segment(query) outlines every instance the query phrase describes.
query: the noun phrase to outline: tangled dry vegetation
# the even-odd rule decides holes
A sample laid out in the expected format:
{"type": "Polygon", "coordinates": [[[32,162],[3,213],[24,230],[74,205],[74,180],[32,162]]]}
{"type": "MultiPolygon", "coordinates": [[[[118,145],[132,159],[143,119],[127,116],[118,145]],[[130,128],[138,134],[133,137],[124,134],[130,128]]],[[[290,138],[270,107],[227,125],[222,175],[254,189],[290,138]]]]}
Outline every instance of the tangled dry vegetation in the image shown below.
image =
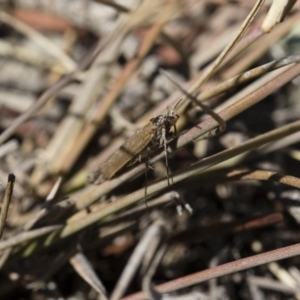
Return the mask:
{"type": "Polygon", "coordinates": [[[300,4],[293,0],[265,1],[195,0],[94,1],[90,0],[17,0],[1,1],[0,78],[0,149],[1,163],[0,174],[2,199],[0,222],[0,299],[128,299],[300,299],[299,221],[300,185],[299,122],[300,26],[300,4]],[[176,135],[169,132],[168,124],[164,127],[150,128],[159,115],[165,120],[176,123],[176,135]],[[86,179],[95,177],[99,165],[102,182],[97,186],[86,179]],[[133,155],[124,163],[124,146],[133,155]]]}

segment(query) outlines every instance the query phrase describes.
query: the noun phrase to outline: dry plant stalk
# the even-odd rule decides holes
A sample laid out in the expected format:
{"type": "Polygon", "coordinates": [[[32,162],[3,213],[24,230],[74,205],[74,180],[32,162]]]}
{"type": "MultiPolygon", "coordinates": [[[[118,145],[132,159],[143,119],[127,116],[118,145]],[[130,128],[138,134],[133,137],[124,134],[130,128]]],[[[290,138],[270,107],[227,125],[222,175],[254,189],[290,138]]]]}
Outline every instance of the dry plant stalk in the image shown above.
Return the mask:
{"type": "Polygon", "coordinates": [[[290,11],[296,2],[296,0],[274,0],[269,11],[267,16],[264,21],[262,25],[262,30],[265,32],[269,32],[274,28],[276,24],[283,21],[286,16],[290,11]]]}
{"type": "Polygon", "coordinates": [[[0,223],[0,240],[2,237],[3,233],[7,216],[10,203],[12,196],[15,180],[15,175],[13,174],[9,174],[8,177],[8,181],[5,192],[1,208],[0,223]]]}

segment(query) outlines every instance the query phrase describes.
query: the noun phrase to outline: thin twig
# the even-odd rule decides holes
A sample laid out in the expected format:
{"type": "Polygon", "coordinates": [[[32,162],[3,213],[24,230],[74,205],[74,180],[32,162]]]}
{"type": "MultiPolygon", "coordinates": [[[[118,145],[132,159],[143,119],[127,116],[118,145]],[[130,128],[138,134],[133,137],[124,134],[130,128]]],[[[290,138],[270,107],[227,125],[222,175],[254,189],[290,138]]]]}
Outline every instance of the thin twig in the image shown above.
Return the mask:
{"type": "Polygon", "coordinates": [[[8,181],[3,199],[2,206],[1,206],[0,225],[0,239],[2,239],[4,229],[8,212],[9,207],[12,196],[15,181],[15,177],[12,173],[8,175],[8,181]]]}
{"type": "MultiPolygon", "coordinates": [[[[274,261],[280,260],[295,256],[300,255],[300,244],[296,244],[291,246],[285,247],[246,258],[241,259],[212,268],[179,278],[160,285],[155,287],[159,292],[164,293],[174,291],[194,285],[201,283],[210,279],[230,274],[251,268],[268,263],[274,261]]],[[[123,298],[123,300],[139,300],[144,299],[146,295],[142,292],[140,292],[123,298]]]]}
{"type": "Polygon", "coordinates": [[[104,286],[98,277],[91,264],[86,257],[82,252],[78,252],[70,258],[69,262],[80,276],[98,292],[101,297],[101,299],[106,300],[108,299],[107,294],[107,292],[104,286]]]}
{"type": "MultiPolygon", "coordinates": [[[[35,216],[35,217],[29,220],[24,226],[24,231],[27,231],[31,229],[37,222],[39,220],[44,216],[46,215],[49,210],[49,209],[46,205],[46,207],[41,209],[35,216]]],[[[60,186],[62,181],[62,177],[59,177],[52,188],[50,192],[46,198],[46,203],[52,202],[50,201],[53,200],[60,186]]]]}
{"type": "Polygon", "coordinates": [[[123,295],[135,273],[143,258],[148,248],[153,242],[159,236],[162,229],[162,223],[154,222],[147,230],[137,246],[133,252],[117,283],[115,288],[109,300],[116,300],[120,299],[123,295]]]}
{"type": "Polygon", "coordinates": [[[3,241],[0,242],[0,250],[2,250],[11,247],[16,246],[25,242],[36,238],[54,231],[58,230],[63,227],[60,225],[51,225],[53,226],[48,226],[26,232],[24,232],[20,234],[3,241]]]}

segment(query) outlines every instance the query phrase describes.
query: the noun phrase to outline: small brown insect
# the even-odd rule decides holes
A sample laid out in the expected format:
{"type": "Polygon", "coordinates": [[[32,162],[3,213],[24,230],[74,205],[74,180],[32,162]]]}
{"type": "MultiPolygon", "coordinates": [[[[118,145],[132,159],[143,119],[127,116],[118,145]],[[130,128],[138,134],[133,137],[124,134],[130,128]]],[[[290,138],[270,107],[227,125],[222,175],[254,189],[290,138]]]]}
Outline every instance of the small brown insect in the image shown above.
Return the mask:
{"type": "Polygon", "coordinates": [[[173,126],[176,129],[175,125],[179,118],[175,111],[176,108],[180,102],[180,101],[165,115],[160,115],[151,119],[149,123],[139,130],[130,138],[123,145],[98,167],[93,170],[88,176],[89,183],[99,184],[104,181],[111,179],[128,164],[133,161],[150,145],[158,148],[163,146],[165,152],[166,160],[167,162],[167,139],[170,135],[170,131],[173,126]]]}
{"type": "MultiPolygon", "coordinates": [[[[170,186],[169,179],[169,172],[167,154],[167,140],[171,133],[170,131],[173,126],[176,133],[176,123],[180,117],[176,113],[176,108],[182,100],[179,100],[175,106],[165,115],[160,115],[151,119],[149,123],[135,133],[131,138],[127,140],[123,146],[114,153],[105,161],[102,164],[89,174],[88,179],[90,183],[98,184],[106,180],[110,180],[127,165],[135,160],[144,150],[149,148],[150,144],[156,148],[164,147],[165,160],[167,173],[168,183],[170,186]]],[[[226,122],[216,113],[207,106],[198,101],[196,97],[190,94],[186,91],[178,84],[165,72],[161,71],[183,94],[202,109],[206,113],[214,118],[219,124],[220,128],[218,128],[210,135],[213,136],[226,130],[226,122]]]]}

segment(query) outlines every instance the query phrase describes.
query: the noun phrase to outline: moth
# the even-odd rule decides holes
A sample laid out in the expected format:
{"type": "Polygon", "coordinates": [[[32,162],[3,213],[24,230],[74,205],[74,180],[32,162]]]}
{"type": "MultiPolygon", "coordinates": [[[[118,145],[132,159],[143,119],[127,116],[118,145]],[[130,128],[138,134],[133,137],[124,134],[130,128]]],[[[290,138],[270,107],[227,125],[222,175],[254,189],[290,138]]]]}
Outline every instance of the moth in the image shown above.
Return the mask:
{"type": "MultiPolygon", "coordinates": [[[[173,126],[176,133],[176,124],[179,118],[179,117],[176,113],[176,108],[179,104],[181,100],[180,99],[172,109],[168,110],[167,114],[163,115],[159,115],[151,119],[144,127],[140,129],[130,138],[115,152],[105,161],[100,166],[95,168],[88,176],[88,182],[95,184],[99,184],[104,181],[112,179],[119,172],[130,163],[134,161],[142,152],[152,146],[156,148],[164,147],[165,156],[167,161],[167,145],[168,139],[171,135],[171,130],[173,126]]],[[[168,165],[167,167],[167,173],[168,171],[168,165]]]]}
{"type": "MultiPolygon", "coordinates": [[[[170,111],[169,109],[166,115],[160,115],[150,119],[149,123],[139,130],[105,161],[88,175],[88,181],[95,184],[99,184],[104,181],[112,179],[115,175],[131,162],[133,162],[143,151],[151,146],[153,146],[157,148],[164,147],[165,160],[167,173],[168,183],[170,186],[169,179],[169,174],[167,154],[167,147],[168,139],[171,134],[171,129],[173,126],[176,134],[176,124],[179,118],[179,117],[176,113],[176,109],[182,100],[181,98],[170,111]]],[[[186,91],[174,80],[165,72],[161,71],[184,95],[202,109],[206,113],[212,117],[218,122],[219,126],[211,135],[211,136],[219,134],[226,130],[226,122],[216,113],[207,106],[197,100],[197,98],[186,91]]]]}

